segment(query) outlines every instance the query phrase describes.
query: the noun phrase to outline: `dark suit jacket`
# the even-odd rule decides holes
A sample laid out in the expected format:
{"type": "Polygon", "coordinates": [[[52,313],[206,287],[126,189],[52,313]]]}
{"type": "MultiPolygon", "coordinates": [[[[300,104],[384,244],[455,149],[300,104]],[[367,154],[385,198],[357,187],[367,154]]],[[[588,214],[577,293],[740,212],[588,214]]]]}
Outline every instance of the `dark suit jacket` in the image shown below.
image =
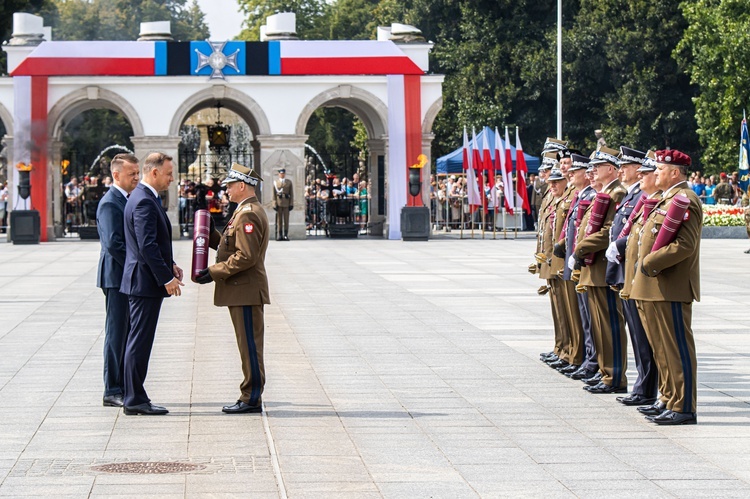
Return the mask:
{"type": "Polygon", "coordinates": [[[121,292],[128,295],[144,297],[169,297],[164,285],[173,279],[173,262],[171,226],[158,198],[141,182],[130,195],[125,208],[124,218],[126,253],[121,292]]]}
{"type": "MultiPolygon", "coordinates": [[[[617,206],[614,219],[610,232],[610,241],[615,241],[618,237],[638,201],[642,195],[641,187],[637,186],[628,193],[617,206]]],[[[622,285],[624,282],[624,270],[623,262],[613,263],[607,260],[606,279],[607,284],[612,285],[622,285]]]]}
{"type": "Polygon", "coordinates": [[[126,248],[124,228],[124,211],[127,201],[126,197],[116,188],[112,186],[99,203],[96,214],[96,221],[101,247],[97,277],[97,286],[101,288],[120,288],[121,284],[126,255],[126,248]]]}

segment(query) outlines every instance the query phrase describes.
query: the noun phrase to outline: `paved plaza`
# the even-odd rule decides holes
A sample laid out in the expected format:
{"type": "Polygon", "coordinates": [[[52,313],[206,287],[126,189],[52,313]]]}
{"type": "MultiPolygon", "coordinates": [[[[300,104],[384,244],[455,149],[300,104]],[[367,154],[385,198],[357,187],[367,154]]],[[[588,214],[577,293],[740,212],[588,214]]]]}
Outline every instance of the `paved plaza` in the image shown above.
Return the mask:
{"type": "MultiPolygon", "coordinates": [[[[172,411],[165,417],[128,416],[101,404],[104,296],[95,286],[99,242],[67,241],[31,246],[0,245],[0,496],[86,497],[90,496],[173,497],[404,497],[750,497],[750,324],[747,305],[750,274],[748,240],[704,240],[702,248],[702,301],[693,307],[698,361],[698,426],[657,427],[610,395],[594,395],[538,361],[538,353],[552,348],[549,299],[535,294],[541,282],[527,273],[535,242],[526,236],[517,240],[460,240],[456,237],[409,243],[377,239],[270,242],[267,261],[273,303],[266,308],[266,384],[264,414],[226,415],[219,410],[239,397],[240,361],[227,309],[212,306],[213,287],[187,283],[182,296],[165,300],[146,386],[152,401],[172,411]],[[125,473],[137,462],[152,463],[136,468],[148,473],[125,473]]],[[[177,264],[190,270],[191,241],[175,242],[177,264]]],[[[631,354],[628,375],[631,382],[636,378],[631,354]]]]}

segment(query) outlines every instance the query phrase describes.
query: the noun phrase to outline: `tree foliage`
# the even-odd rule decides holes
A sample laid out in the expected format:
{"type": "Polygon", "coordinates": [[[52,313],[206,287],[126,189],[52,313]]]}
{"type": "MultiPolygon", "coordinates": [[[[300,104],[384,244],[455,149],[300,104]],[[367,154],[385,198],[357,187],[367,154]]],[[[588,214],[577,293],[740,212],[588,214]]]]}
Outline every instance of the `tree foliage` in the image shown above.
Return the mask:
{"type": "Polygon", "coordinates": [[[689,24],[677,49],[676,54],[682,66],[690,76],[692,82],[698,86],[699,91],[695,99],[698,133],[703,150],[702,159],[708,171],[713,173],[736,168],[740,117],[750,102],[750,88],[747,83],[750,79],[750,13],[747,2],[738,0],[698,0],[680,3],[680,7],[689,24]]]}

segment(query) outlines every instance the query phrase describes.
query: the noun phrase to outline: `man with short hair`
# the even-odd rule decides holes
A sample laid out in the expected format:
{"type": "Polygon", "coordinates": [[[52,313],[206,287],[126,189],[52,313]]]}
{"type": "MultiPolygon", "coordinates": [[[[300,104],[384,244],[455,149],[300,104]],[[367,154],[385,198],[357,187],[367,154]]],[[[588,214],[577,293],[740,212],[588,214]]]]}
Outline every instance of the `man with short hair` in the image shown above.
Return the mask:
{"type": "Polygon", "coordinates": [[[639,233],[639,252],[630,297],[635,300],[650,343],[653,349],[660,378],[666,379],[671,391],[653,405],[638,409],[651,421],[660,425],[697,424],[697,363],[692,326],[692,301],[700,301],[700,240],[703,223],[701,202],[687,184],[688,169],[692,158],[678,150],[661,150],[656,152],[656,186],[663,191],[661,199],[651,212],[639,233]],[[689,203],[685,216],[679,221],[666,220],[669,209],[678,194],[687,198],[689,203]],[[669,222],[671,230],[676,230],[674,241],[654,251],[653,246],[660,231],[664,229],[665,222],[669,222]]]}
{"type": "Polygon", "coordinates": [[[139,178],[138,158],[130,154],[117,154],[112,161],[110,167],[113,178],[111,187],[99,202],[96,213],[96,222],[101,248],[97,274],[97,287],[101,288],[105,296],[104,380],[103,406],[121,407],[123,403],[124,386],[123,377],[123,360],[128,330],[130,322],[128,296],[120,292],[126,255],[126,247],[124,227],[124,212],[128,197],[138,184],[139,178]]]}
{"type": "Polygon", "coordinates": [[[123,409],[125,415],[161,415],[169,412],[166,408],[152,404],[143,386],[146,376],[160,310],[164,297],[181,295],[183,271],[173,260],[171,223],[162,207],[158,192],[167,190],[173,179],[172,157],[162,153],[156,152],[148,155],[144,162],[142,180],[132,192],[125,207],[124,218],[126,249],[126,257],[120,291],[128,296],[131,323],[124,358],[124,386],[123,409]]]}
{"type": "Polygon", "coordinates": [[[228,306],[240,352],[244,378],[240,386],[241,395],[235,404],[222,407],[222,411],[229,414],[262,412],[262,395],[265,382],[264,355],[264,305],[270,303],[267,278],[264,263],[269,237],[269,226],[265,211],[256,196],[255,188],[262,179],[255,171],[235,163],[231,168],[225,181],[226,191],[231,201],[237,203],[237,208],[222,233],[214,229],[210,235],[209,245],[217,251],[217,263],[199,272],[196,279],[199,284],[215,283],[214,302],[215,306],[228,306]]]}

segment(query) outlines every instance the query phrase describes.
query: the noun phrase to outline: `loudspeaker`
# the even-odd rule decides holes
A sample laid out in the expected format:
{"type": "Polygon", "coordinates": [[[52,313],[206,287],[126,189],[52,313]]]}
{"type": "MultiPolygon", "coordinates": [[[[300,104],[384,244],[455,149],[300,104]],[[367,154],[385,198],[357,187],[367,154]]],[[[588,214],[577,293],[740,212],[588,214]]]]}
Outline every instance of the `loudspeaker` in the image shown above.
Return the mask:
{"type": "Polygon", "coordinates": [[[13,244],[38,244],[40,241],[40,221],[39,212],[35,210],[15,210],[10,213],[10,233],[13,244]]]}

